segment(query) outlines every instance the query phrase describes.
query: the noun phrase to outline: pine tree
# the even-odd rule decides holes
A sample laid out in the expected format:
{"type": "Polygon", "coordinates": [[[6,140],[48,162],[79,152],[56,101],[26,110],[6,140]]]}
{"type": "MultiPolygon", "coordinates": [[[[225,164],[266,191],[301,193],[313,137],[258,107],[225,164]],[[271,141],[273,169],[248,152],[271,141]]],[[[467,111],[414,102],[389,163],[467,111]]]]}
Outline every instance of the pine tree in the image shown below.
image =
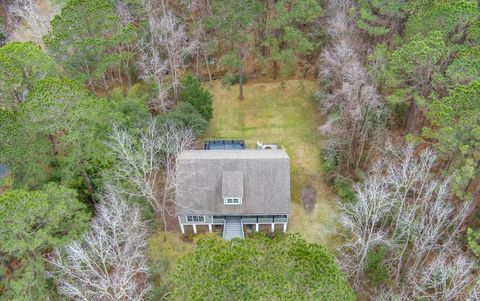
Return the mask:
{"type": "Polygon", "coordinates": [[[189,74],[183,83],[184,87],[181,93],[181,100],[185,102],[190,103],[201,115],[205,120],[209,121],[212,117],[213,112],[212,101],[212,96],[209,91],[203,88],[200,83],[193,75],[189,74]]]}

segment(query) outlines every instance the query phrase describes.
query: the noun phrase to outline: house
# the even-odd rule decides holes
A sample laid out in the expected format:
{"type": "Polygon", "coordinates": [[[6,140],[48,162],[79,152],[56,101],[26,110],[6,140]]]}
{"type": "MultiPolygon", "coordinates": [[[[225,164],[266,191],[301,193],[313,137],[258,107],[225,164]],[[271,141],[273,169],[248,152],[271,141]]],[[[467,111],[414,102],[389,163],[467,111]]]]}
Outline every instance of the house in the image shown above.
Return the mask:
{"type": "Polygon", "coordinates": [[[290,212],[290,173],[289,158],[285,150],[267,150],[225,149],[223,150],[191,150],[183,152],[177,157],[176,212],[182,233],[219,232],[228,240],[234,237],[243,238],[245,232],[249,233],[257,231],[286,231],[290,212]]]}

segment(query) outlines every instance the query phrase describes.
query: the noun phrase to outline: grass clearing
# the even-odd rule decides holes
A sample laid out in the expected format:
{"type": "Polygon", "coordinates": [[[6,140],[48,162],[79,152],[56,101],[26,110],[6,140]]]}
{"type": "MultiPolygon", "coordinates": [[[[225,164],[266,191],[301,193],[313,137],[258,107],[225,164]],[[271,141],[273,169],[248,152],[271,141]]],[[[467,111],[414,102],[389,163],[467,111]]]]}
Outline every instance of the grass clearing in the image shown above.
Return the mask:
{"type": "Polygon", "coordinates": [[[335,246],[332,233],[337,223],[337,208],[334,196],[323,181],[321,175],[320,140],[316,130],[320,121],[316,105],[309,99],[316,86],[316,82],[307,80],[288,80],[283,83],[279,82],[261,83],[250,83],[244,86],[245,99],[241,102],[238,98],[238,86],[234,86],[229,89],[224,89],[219,81],[213,82],[209,89],[213,96],[214,108],[213,117],[203,139],[244,139],[248,147],[255,147],[256,142],[280,144],[290,156],[291,164],[292,213],[289,226],[289,232],[300,232],[308,241],[320,243],[330,248],[335,246]],[[303,186],[309,184],[317,190],[317,203],[315,209],[309,213],[304,210],[301,200],[301,190],[303,186]]]}

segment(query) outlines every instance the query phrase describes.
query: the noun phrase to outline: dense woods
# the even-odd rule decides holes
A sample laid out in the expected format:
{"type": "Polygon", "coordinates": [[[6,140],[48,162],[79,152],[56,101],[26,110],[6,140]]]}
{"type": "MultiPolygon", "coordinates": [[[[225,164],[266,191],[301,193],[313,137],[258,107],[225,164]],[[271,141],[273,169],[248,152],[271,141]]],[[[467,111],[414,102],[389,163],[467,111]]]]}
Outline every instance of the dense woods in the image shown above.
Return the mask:
{"type": "Polygon", "coordinates": [[[21,0],[0,2],[0,163],[8,168],[10,174],[0,182],[0,300],[151,300],[302,299],[359,300],[479,300],[480,292],[478,265],[480,246],[480,14],[479,1],[469,0],[356,0],[21,0]],[[170,255],[166,239],[153,243],[159,233],[174,231],[169,223],[175,203],[176,176],[175,161],[179,152],[197,147],[215,111],[209,86],[217,79],[225,89],[238,88],[238,102],[246,98],[245,85],[250,81],[278,81],[282,90],[286,79],[316,80],[319,89],[311,96],[319,111],[318,137],[323,169],[318,171],[338,197],[340,216],[334,235],[337,248],[330,250],[291,234],[271,237],[261,235],[241,241],[227,242],[211,237],[200,237],[182,257],[170,255]],[[224,270],[227,278],[217,281],[224,270]]]}
{"type": "Polygon", "coordinates": [[[339,250],[339,259],[355,287],[364,291],[363,295],[386,299],[473,300],[478,297],[476,260],[465,246],[465,235],[473,251],[477,245],[477,232],[471,228],[466,234],[467,226],[476,227],[480,187],[478,157],[480,153],[478,132],[480,123],[478,86],[479,72],[478,42],[479,16],[478,2],[470,1],[341,1],[331,1],[327,8],[327,31],[331,40],[320,56],[320,89],[316,95],[323,112],[329,113],[329,120],[320,129],[328,138],[322,152],[325,163],[325,170],[342,200],[341,236],[346,240],[339,250]]]}

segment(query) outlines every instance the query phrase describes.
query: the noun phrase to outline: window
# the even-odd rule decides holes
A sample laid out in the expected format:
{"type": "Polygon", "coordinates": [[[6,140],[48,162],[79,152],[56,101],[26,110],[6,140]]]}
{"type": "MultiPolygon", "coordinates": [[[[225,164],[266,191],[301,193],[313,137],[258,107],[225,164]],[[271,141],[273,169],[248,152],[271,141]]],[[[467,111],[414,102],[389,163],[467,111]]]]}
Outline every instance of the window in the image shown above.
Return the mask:
{"type": "Polygon", "coordinates": [[[224,204],[227,205],[238,205],[242,204],[242,198],[236,197],[228,197],[224,198],[224,204]]]}
{"type": "Polygon", "coordinates": [[[187,222],[205,222],[205,217],[203,216],[191,215],[187,215],[187,222]]]}

